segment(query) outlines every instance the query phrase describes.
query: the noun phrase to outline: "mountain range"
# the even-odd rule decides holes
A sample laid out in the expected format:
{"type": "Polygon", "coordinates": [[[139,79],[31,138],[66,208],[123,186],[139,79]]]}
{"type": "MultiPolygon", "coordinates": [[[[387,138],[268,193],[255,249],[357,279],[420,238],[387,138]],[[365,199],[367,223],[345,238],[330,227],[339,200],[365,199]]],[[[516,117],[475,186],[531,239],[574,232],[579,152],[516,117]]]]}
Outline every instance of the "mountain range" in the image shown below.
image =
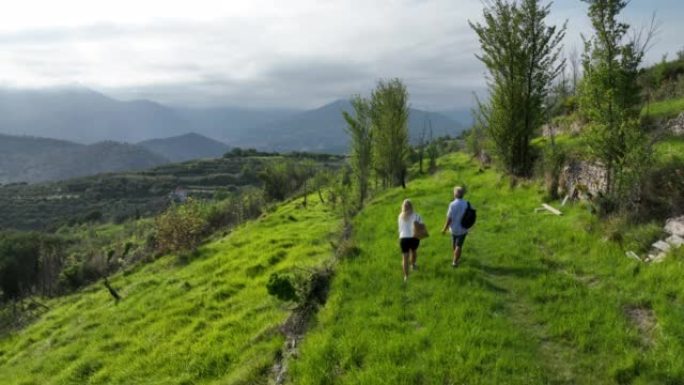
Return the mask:
{"type": "MultiPolygon", "coordinates": [[[[230,107],[197,109],[167,106],[148,100],[120,101],[86,88],[73,87],[35,90],[0,89],[0,133],[61,139],[86,144],[109,140],[132,143],[181,135],[192,132],[226,143],[234,147],[249,147],[272,151],[312,151],[340,153],[345,151],[347,141],[341,112],[352,110],[347,100],[338,100],[319,108],[303,111],[280,109],[250,109],[230,107]]],[[[440,113],[411,109],[409,127],[414,140],[418,137],[429,119],[435,136],[459,134],[465,124],[440,113]]]]}
{"type": "Polygon", "coordinates": [[[0,184],[23,182],[32,183],[60,180],[108,172],[137,171],[173,162],[181,162],[193,159],[220,157],[231,148],[225,144],[197,134],[191,133],[173,137],[144,141],[137,144],[122,143],[113,141],[104,141],[87,145],[69,141],[26,136],[0,135],[0,184]]]}
{"type": "Polygon", "coordinates": [[[180,162],[202,158],[210,158],[219,157],[225,154],[231,148],[224,143],[217,141],[195,133],[189,133],[183,135],[160,139],[153,139],[140,142],[137,144],[153,153],[160,155],[172,162],[180,162]]]}
{"type": "MultiPolygon", "coordinates": [[[[34,90],[0,89],[0,183],[50,181],[107,172],[140,170],[166,163],[221,156],[232,147],[253,148],[260,150],[281,152],[302,151],[340,154],[346,152],[348,141],[342,112],[353,110],[347,100],[338,100],[316,109],[301,111],[281,109],[249,109],[230,107],[196,109],[166,106],[149,100],[120,101],[86,88],[76,87],[34,90]]],[[[411,109],[409,123],[410,136],[414,144],[422,134],[436,136],[457,135],[463,130],[464,124],[447,116],[466,116],[457,112],[440,113],[411,109]]]]}
{"type": "Polygon", "coordinates": [[[4,135],[0,134],[0,183],[26,182],[30,183],[66,179],[105,172],[142,170],[169,162],[169,160],[140,146],[112,141],[105,141],[87,145],[67,141],[32,137],[4,135]]]}

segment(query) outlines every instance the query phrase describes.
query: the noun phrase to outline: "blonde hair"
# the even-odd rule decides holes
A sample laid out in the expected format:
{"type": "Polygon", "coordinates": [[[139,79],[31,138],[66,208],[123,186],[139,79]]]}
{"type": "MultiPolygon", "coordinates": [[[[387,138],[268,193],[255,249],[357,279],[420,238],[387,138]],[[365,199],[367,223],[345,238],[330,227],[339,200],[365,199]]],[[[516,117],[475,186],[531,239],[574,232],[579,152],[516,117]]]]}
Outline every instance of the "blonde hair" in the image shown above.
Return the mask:
{"type": "Polygon", "coordinates": [[[413,213],[413,207],[411,202],[409,199],[405,199],[402,203],[401,214],[401,216],[403,220],[408,220],[413,213]]]}
{"type": "Polygon", "coordinates": [[[461,186],[456,186],[453,191],[454,193],[454,197],[457,198],[462,199],[465,194],[465,188],[461,186]]]}

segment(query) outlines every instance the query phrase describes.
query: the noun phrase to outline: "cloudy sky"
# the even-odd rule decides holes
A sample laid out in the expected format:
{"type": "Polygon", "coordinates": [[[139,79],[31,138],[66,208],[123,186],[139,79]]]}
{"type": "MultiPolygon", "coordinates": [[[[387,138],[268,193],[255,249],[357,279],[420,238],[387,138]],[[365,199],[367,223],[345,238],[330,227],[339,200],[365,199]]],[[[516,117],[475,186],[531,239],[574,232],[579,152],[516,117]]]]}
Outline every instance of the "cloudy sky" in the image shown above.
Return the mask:
{"type": "MultiPolygon", "coordinates": [[[[38,87],[72,85],[87,86],[125,99],[146,98],[175,105],[308,108],[356,93],[367,93],[378,78],[400,77],[408,84],[412,106],[436,110],[468,107],[472,102],[472,93],[484,87],[483,69],[474,56],[479,44],[466,21],[479,19],[482,7],[481,0],[334,0],[294,0],[282,1],[250,0],[195,0],[191,1],[125,0],[110,1],[78,0],[23,0],[4,4],[0,17],[0,85],[12,87],[38,87]]],[[[623,17],[634,26],[645,26],[656,11],[661,31],[647,57],[648,62],[658,61],[665,52],[671,56],[684,46],[684,0],[633,0],[623,17]]],[[[578,0],[555,0],[553,7],[553,22],[570,21],[565,47],[580,46],[579,32],[590,30],[585,14],[586,5],[578,0]]]]}

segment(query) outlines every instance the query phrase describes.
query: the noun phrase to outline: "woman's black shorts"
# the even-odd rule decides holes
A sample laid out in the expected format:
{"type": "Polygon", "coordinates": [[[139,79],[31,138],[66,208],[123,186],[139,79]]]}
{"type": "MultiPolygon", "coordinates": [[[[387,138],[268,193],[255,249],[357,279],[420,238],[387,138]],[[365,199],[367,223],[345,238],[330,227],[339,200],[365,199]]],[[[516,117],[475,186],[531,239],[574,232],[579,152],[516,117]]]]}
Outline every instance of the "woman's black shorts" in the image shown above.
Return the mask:
{"type": "Polygon", "coordinates": [[[402,253],[406,253],[410,250],[416,250],[419,246],[420,240],[416,238],[400,238],[400,246],[402,253]]]}

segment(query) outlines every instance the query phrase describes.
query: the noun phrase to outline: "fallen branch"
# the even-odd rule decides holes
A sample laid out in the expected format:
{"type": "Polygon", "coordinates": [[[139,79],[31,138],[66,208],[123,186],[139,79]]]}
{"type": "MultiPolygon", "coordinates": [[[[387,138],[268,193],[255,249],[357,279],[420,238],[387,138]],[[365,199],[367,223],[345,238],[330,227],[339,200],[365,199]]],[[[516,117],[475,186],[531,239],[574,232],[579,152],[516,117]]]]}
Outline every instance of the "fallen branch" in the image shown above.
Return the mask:
{"type": "Polygon", "coordinates": [[[626,256],[630,257],[638,261],[642,262],[642,260],[635,252],[631,251],[628,251],[624,254],[626,254],[626,256]]]}
{"type": "Polygon", "coordinates": [[[558,216],[562,215],[562,212],[543,202],[542,207],[545,209],[558,216]]]}
{"type": "Polygon", "coordinates": [[[565,206],[565,205],[569,199],[571,197],[568,195],[566,195],[562,201],[561,206],[561,207],[565,206]]]}
{"type": "Polygon", "coordinates": [[[116,301],[117,304],[121,299],[120,295],[118,293],[110,284],[107,277],[105,277],[104,280],[104,285],[108,290],[110,294],[116,301]]]}

